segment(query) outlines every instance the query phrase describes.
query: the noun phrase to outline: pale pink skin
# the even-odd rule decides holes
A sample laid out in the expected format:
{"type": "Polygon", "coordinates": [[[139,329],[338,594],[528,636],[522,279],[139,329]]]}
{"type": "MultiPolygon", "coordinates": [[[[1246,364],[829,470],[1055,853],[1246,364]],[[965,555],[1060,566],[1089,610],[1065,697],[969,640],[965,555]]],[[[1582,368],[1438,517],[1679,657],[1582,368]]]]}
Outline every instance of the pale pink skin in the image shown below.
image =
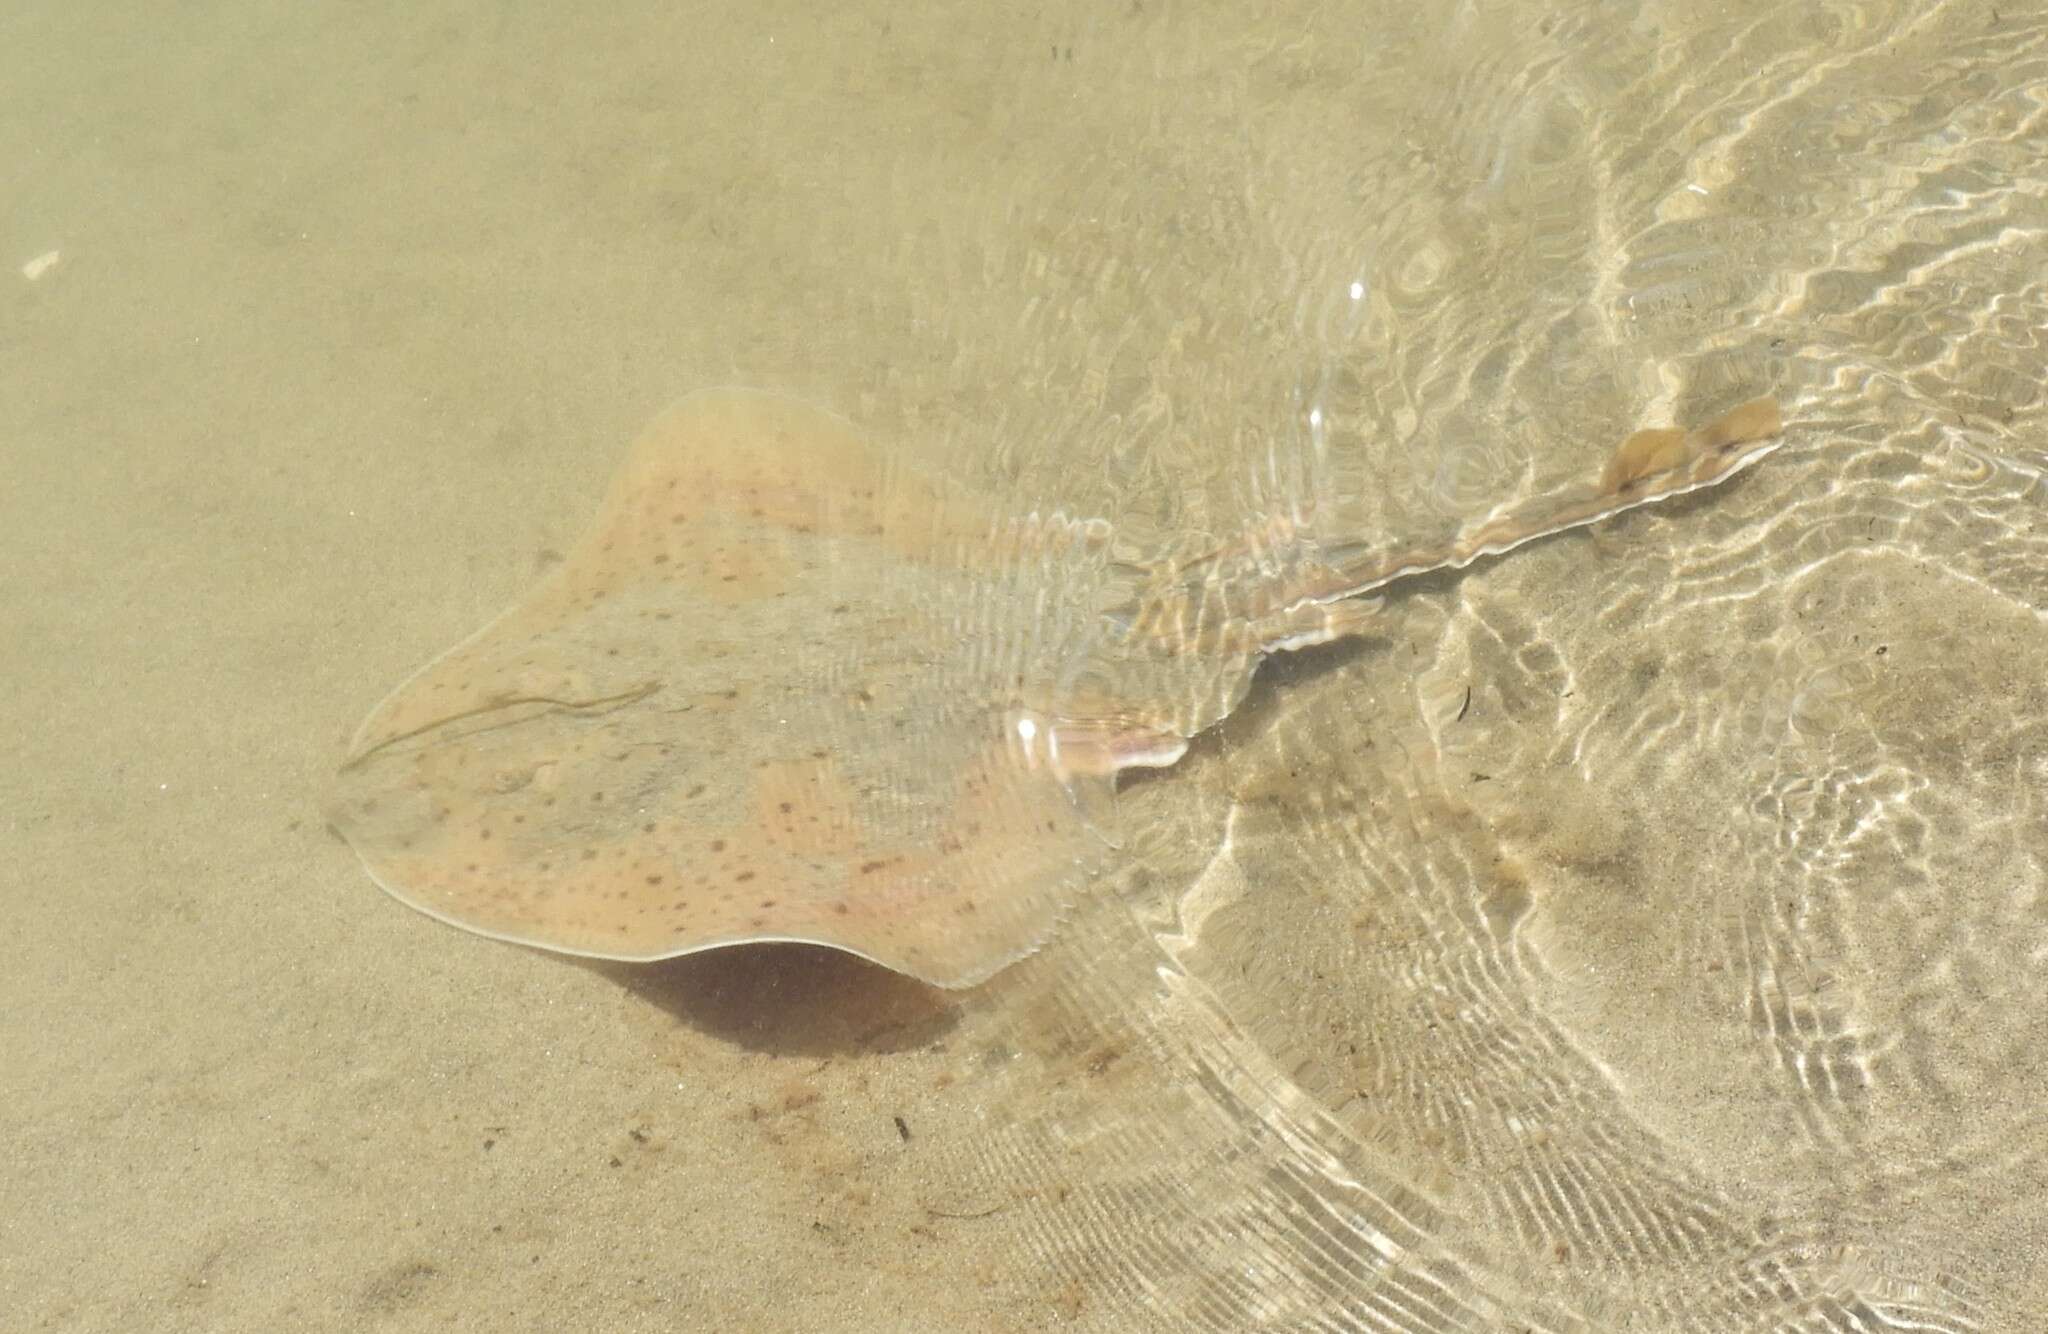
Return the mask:
{"type": "MultiPolygon", "coordinates": [[[[1248,673],[1267,655],[1323,644],[1363,632],[1380,603],[1369,594],[1399,579],[1443,569],[1457,569],[1539,539],[1662,500],[1718,484],[1778,447],[1782,424],[1776,400],[1759,397],[1692,431],[1665,429],[1638,431],[1616,449],[1597,482],[1554,490],[1478,519],[1446,539],[1353,560],[1305,561],[1288,586],[1269,590],[1254,616],[1222,620],[1230,642],[1199,640],[1189,627],[1203,623],[1192,607],[1213,591],[1199,575],[1181,584],[1170,578],[1130,615],[1130,636],[1153,641],[1164,653],[1219,653],[1242,660],[1248,673]]],[[[1093,717],[1018,708],[1007,717],[1008,742],[1028,770],[1052,772],[1063,780],[1113,776],[1125,768],[1169,768],[1185,754],[1191,735],[1219,720],[1220,714],[1149,718],[1128,708],[1093,717]]]]}

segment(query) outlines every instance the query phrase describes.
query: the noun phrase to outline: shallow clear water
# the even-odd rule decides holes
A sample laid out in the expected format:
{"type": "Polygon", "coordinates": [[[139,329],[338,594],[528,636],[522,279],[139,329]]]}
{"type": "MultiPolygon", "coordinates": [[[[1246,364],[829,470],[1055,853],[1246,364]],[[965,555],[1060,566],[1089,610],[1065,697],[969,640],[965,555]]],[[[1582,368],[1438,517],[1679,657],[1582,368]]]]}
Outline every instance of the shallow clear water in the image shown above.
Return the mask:
{"type": "Polygon", "coordinates": [[[2048,25],[2020,6],[1876,4],[1217,8],[762,8],[715,20],[656,9],[531,16],[446,4],[383,19],[279,5],[121,16],[28,5],[0,20],[0,222],[2,652],[14,759],[0,783],[12,959],[0,982],[2,1300],[30,1328],[2031,1330],[2048,1294],[2041,1006],[2048,947],[2042,513],[2048,25]],[[1325,541],[1391,547],[1595,471],[1626,434],[1776,394],[1787,444],[1727,486],[1392,591],[1371,635],[1267,663],[1243,704],[1171,768],[1122,781],[1119,849],[1042,951],[958,996],[819,951],[752,947],[641,968],[581,966],[447,930],[388,901],[322,826],[317,799],[356,722],[387,688],[559,564],[638,425],[685,391],[734,381],[801,395],[1015,513],[1105,518],[1131,550],[1191,552],[1311,511],[1325,541]]]}

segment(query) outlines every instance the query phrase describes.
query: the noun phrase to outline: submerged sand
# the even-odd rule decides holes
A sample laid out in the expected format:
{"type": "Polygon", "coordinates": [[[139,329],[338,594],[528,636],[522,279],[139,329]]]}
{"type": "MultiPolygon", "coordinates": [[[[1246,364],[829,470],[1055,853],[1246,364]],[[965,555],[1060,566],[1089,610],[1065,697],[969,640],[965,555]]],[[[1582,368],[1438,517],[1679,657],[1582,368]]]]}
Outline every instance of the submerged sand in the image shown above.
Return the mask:
{"type": "MultiPolygon", "coordinates": [[[[1315,193],[1329,138],[1296,136],[1288,117],[1317,105],[1402,124],[1446,80],[1424,57],[1462,48],[1371,11],[1234,26],[982,8],[753,10],[742,24],[650,6],[597,17],[411,8],[401,18],[235,3],[202,14],[28,5],[0,20],[0,1310],[36,1330],[952,1330],[1139,1327],[1202,1310],[1280,1327],[1347,1285],[1385,1290],[1363,1245],[1305,1282],[1145,1249],[1202,1232],[1181,1210],[1318,1163],[1271,1213],[1214,1208],[1215,1254],[1322,1219],[1307,1202],[1346,1179],[1416,1230],[1387,1251],[1438,1277],[1473,1328],[1751,1328],[1798,1292],[1820,1329],[1919,1311],[1937,1329],[2025,1329],[2048,1297],[2040,1082],[2040,568],[2027,523],[2041,453],[2039,346],[1996,320],[1937,322],[1954,348],[1918,349],[1831,313],[1824,285],[1775,305],[1715,267],[1713,246],[1770,246],[1735,222],[1700,227],[1705,276],[1642,280],[1618,373],[1629,392],[1558,390],[1567,471],[1599,458],[1623,430],[1780,391],[1807,459],[1756,473],[1666,522],[1535,553],[1491,584],[1433,582],[1385,637],[1290,665],[1182,766],[1127,788],[1136,909],[1076,915],[1069,951],[963,998],[823,950],[752,947],[647,968],[581,964],[446,929],[381,895],[327,825],[320,803],[353,729],[374,702],[560,561],[641,422],[684,392],[736,380],[902,427],[982,417],[1008,449],[1046,438],[1010,412],[1029,393],[1142,436],[1157,422],[1118,398],[1108,341],[1069,345],[1012,314],[949,300],[977,277],[1120,237],[1116,285],[1182,244],[1159,218],[1186,203],[1109,184],[1050,189],[1103,126],[1179,166],[1122,162],[1135,180],[1287,180],[1289,146],[1311,144],[1296,194],[1219,189],[1193,216],[1244,208],[1246,268],[1279,294],[1336,242],[1329,213],[1383,212],[1368,182],[1315,193]],[[1238,1029],[1185,1038],[1202,1052],[1257,1051],[1202,1084],[1176,1075],[1166,1002],[1130,990],[1160,979],[1162,955],[1117,954],[1141,920],[1213,933],[1164,948],[1238,1029]],[[1361,1006],[1348,967],[1470,932],[1472,996],[1361,1006]],[[1371,830],[1460,851],[1416,882],[1478,886],[1444,917],[1394,924],[1371,830]],[[1175,123],[1144,73],[1252,70],[1202,83],[1243,114],[1175,123]],[[1571,754],[1548,738],[1603,701],[1653,700],[1571,754]],[[1809,331],[1768,365],[1726,331],[1757,313],[1809,331]],[[1193,1147],[1229,1086],[1259,1133],[1193,1147]],[[1733,885],[1870,885],[1844,902],[1737,894],[1733,885]],[[1540,1015],[1557,1048],[1495,1043],[1501,1014],[1540,1015]],[[1748,682],[1790,740],[1743,736],[1748,682]],[[1675,394],[1635,378],[1657,356],[1698,373],[1675,394]],[[1770,860],[1731,828],[1785,831],[1770,860]],[[1001,378],[1005,337],[1039,362],[1001,378]]],[[[1405,319],[1527,295],[1516,275],[1542,256],[1489,249],[1497,269],[1417,243],[1405,319]]],[[[1012,471],[1136,496],[1203,471],[1170,453],[1103,466],[1082,440],[1012,471]]],[[[1997,71],[2043,37],[1987,11],[1990,34],[1878,14],[1923,66],[1952,55],[1997,71]]],[[[1525,214],[1487,193],[1486,151],[1414,129],[1469,208],[1420,226],[1474,240],[1525,214]]],[[[1192,324],[1157,359],[1225,379],[1297,336],[1268,325],[1255,345],[1192,324]]],[[[1706,94],[1678,70],[1648,88],[1589,56],[1577,106],[1706,94]]],[[[1460,388],[1443,365],[1377,369],[1426,410],[1460,388]]],[[[1542,155],[1568,117],[1501,130],[1502,159],[1542,155]]],[[[1825,35],[1777,31],[1773,70],[1808,70],[1825,35]]],[[[1499,499],[1499,472],[1438,470],[1463,504],[1499,499]]],[[[1995,143],[2003,83],[1953,116],[1995,143]]],[[[1886,281],[1910,286],[1921,251],[1872,249],[1886,281]]],[[[1805,171],[1796,126],[1753,158],[1805,171]]],[[[2017,291],[2003,270],[1949,275],[1984,296],[2017,291]]],[[[1849,172],[1816,184],[1860,199],[1883,192],[1849,172]]],[[[1511,12],[1488,40],[1540,40],[1511,12]]]]}

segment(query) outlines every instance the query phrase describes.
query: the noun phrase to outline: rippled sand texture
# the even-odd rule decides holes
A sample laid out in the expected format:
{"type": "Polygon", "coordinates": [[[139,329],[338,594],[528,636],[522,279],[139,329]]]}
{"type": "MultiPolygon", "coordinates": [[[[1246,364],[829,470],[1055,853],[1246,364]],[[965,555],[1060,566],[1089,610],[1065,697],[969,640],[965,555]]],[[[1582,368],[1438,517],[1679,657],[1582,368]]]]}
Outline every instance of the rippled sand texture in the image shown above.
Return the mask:
{"type": "Polygon", "coordinates": [[[0,1304],[8,1330],[1034,1330],[2038,1334],[2048,1302],[2048,822],[2048,569],[2047,23],[2035,7],[1947,0],[1183,4],[606,6],[100,7],[25,0],[0,14],[0,458],[1,775],[0,1304]],[[887,449],[832,485],[773,450],[676,478],[686,510],[726,483],[775,499],[686,541],[631,521],[580,547],[628,440],[682,393],[727,383],[827,407],[887,449]],[[1347,639],[1310,644],[1270,590],[1355,591],[1493,517],[1656,470],[1673,443],[1635,430],[1700,424],[1765,392],[1784,408],[1778,450],[1717,485],[1472,564],[1389,582],[1347,639]],[[845,886],[879,828],[898,851],[958,817],[1023,675],[1022,712],[1086,723],[1097,764],[1005,771],[997,812],[1072,820],[1040,842],[1015,818],[993,844],[1047,901],[979,904],[988,866],[892,883],[1015,918],[1013,931],[919,933],[845,886]],[[426,923],[376,892],[320,802],[357,723],[406,674],[536,588],[515,634],[463,644],[375,714],[338,822],[379,856],[411,837],[420,863],[386,873],[427,907],[505,936],[666,920],[700,951],[662,963],[579,963],[426,923]],[[770,603],[795,572],[903,599],[851,640],[816,630],[840,603],[799,599],[736,639],[722,597],[770,603]],[[864,676],[923,766],[848,732],[846,700],[807,687],[864,676]],[[649,878],[684,839],[701,839],[711,898],[617,898],[649,878]],[[689,557],[695,640],[639,633],[680,610],[631,574],[689,557]],[[554,915],[537,848],[595,853],[584,912],[554,915]],[[742,852],[798,868],[803,909],[741,897],[742,852]],[[956,982],[1042,942],[977,986],[948,990],[775,935],[845,945],[956,982]],[[689,706],[711,777],[681,781],[668,709],[689,706]],[[571,838],[517,839],[564,791],[588,803],[571,838]],[[513,894],[437,900],[473,861],[513,894]],[[722,647],[762,668],[704,691],[722,647]],[[596,755],[634,783],[589,782],[596,755]]]}
{"type": "Polygon", "coordinates": [[[1153,1328],[2021,1330],[2042,1310],[2048,1130],[2041,1111],[2044,900],[2041,478],[2044,215],[2036,175],[2048,46],[2036,20],[1862,7],[1819,37],[1788,17],[1701,40],[1687,58],[1642,29],[1533,59],[1479,30],[1429,35],[1424,48],[1476,82],[1416,150],[1457,181],[1393,166],[1412,219],[1359,245],[1383,304],[1355,337],[1372,348],[1303,395],[1309,412],[1441,423],[1438,488],[1460,479],[1458,422],[1559,399],[1560,381],[1653,365],[1681,383],[1783,374],[1797,427],[1778,463],[1697,511],[1586,539],[1607,561],[1559,547],[1391,605],[1374,649],[1276,671],[1270,703],[1128,802],[1149,857],[1083,950],[1030,963],[989,989],[989,1016],[1028,1006],[1057,1039],[1013,1040],[1064,1074],[1048,1110],[1038,1069],[1013,1061],[981,1093],[1004,1111],[959,1151],[1011,1190],[1024,1232],[1100,1299],[1153,1328]],[[1579,296],[1494,317],[1472,311],[1459,276],[1485,270],[1534,301],[1544,282],[1513,271],[1547,256],[1585,273],[1579,296]],[[1495,59],[1528,67],[1528,84],[1483,73],[1495,59]]]}

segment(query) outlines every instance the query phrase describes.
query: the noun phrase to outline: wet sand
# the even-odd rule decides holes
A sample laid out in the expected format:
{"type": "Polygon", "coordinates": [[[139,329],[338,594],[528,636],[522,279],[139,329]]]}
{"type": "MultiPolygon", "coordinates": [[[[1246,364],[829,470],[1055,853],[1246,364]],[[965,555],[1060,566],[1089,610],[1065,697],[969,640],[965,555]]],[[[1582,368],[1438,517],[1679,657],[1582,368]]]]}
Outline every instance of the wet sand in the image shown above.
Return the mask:
{"type": "Polygon", "coordinates": [[[0,981],[0,1092],[8,1145],[0,1300],[19,1329],[564,1329],[1016,1327],[1019,1295],[970,1238],[923,1215],[894,1118],[944,1010],[888,975],[801,950],[616,974],[465,936],[380,895],[320,816],[321,790],[362,713],[417,664],[504,604],[574,535],[631,432],[665,402],[746,362],[717,326],[718,307],[756,271],[804,271],[803,234],[691,249],[721,228],[717,195],[773,174],[739,126],[679,133],[684,84],[777,77],[772,65],[735,65],[685,18],[643,14],[552,29],[451,6],[377,28],[348,13],[246,5],[175,17],[30,7],[8,17],[0,156],[13,165],[0,288],[4,518],[5,811],[9,962],[0,981]],[[52,248],[61,257],[31,283],[14,266],[52,248]],[[641,136],[678,140],[653,161],[641,136]]]}
{"type": "MultiPolygon", "coordinates": [[[[805,5],[731,31],[656,11],[520,19],[454,4],[372,24],[351,11],[248,5],[186,15],[31,7],[0,22],[0,160],[11,165],[0,243],[0,680],[8,966],[0,972],[0,1310],[35,1330],[1014,1330],[1121,1326],[1104,1293],[1013,1226],[1019,1199],[984,1196],[931,1146],[972,1123],[956,1089],[1000,1044],[987,1010],[823,950],[753,948],[640,969],[582,964],[454,932],[382,896],[321,817],[320,794],[362,714],[410,671],[504,606],[575,539],[632,432],[684,391],[741,378],[773,389],[879,381],[909,334],[871,327],[865,300],[916,247],[843,199],[955,178],[990,128],[922,130],[935,105],[971,121],[986,74],[1072,36],[1017,17],[990,21],[957,65],[933,75],[924,57],[956,40],[960,14],[838,13],[821,32],[805,5]]],[[[1630,1052],[1632,1018],[1613,990],[1574,998],[1618,1065],[1661,1072],[1666,1134],[1726,1163],[1748,1150],[1669,1050],[1630,1052]]],[[[2047,1270],[2017,1189],[1971,1250],[2003,1290],[1982,1329],[2047,1270]]],[[[1990,681],[2039,630],[1977,607],[1953,645],[1990,681]]],[[[1644,797],[1648,821],[1691,819],[1684,783],[1644,797]]],[[[2044,1154],[2018,1142],[2009,1169],[2038,1198],[2044,1154]]],[[[1526,590],[1562,598],[1579,574],[1553,559],[1526,590]]],[[[1051,135],[1021,153],[1039,170],[1058,157],[1051,135]]]]}

